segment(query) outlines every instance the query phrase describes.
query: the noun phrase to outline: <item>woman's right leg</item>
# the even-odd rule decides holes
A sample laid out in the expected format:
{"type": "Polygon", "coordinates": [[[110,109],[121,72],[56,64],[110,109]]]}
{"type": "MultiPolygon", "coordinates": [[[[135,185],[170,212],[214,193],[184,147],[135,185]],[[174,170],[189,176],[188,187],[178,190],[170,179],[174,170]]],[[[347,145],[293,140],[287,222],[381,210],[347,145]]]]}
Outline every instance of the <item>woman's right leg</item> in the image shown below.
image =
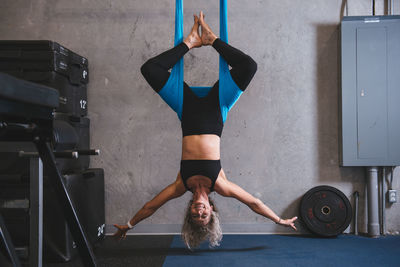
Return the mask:
{"type": "Polygon", "coordinates": [[[243,91],[246,89],[255,74],[257,69],[257,65],[255,61],[248,55],[239,50],[240,49],[235,48],[218,38],[214,41],[212,45],[216,50],[225,60],[232,68],[230,71],[232,78],[239,88],[243,91]]]}

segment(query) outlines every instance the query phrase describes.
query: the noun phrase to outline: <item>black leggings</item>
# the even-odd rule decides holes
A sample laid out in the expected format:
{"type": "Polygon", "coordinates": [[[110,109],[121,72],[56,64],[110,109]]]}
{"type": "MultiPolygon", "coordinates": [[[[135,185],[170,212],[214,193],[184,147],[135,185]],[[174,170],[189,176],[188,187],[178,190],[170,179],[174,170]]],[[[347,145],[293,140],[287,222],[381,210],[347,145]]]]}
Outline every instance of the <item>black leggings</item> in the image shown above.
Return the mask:
{"type": "MultiPolygon", "coordinates": [[[[141,71],[145,79],[156,92],[159,92],[167,82],[170,75],[169,71],[177,62],[180,58],[186,54],[189,50],[185,43],[181,43],[173,48],[164,52],[157,56],[150,59],[141,67],[141,71]]],[[[230,71],[232,78],[241,90],[244,91],[253,77],[257,69],[257,63],[249,56],[237,49],[224,42],[218,38],[214,41],[213,46],[216,50],[232,68],[230,71]]]]}

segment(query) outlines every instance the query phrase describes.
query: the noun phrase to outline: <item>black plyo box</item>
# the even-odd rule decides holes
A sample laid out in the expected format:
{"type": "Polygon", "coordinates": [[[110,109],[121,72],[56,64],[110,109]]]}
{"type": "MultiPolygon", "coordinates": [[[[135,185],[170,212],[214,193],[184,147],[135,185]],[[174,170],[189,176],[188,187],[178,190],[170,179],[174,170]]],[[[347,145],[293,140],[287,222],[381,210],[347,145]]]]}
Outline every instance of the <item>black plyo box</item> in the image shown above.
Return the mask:
{"type": "Polygon", "coordinates": [[[87,86],[89,79],[88,60],[55,42],[49,41],[16,41],[9,40],[5,41],[0,41],[0,72],[5,72],[18,78],[45,85],[57,89],[60,93],[60,104],[57,110],[59,112],[69,113],[76,116],[86,116],[88,103],[87,98],[87,86]]]}
{"type": "Polygon", "coordinates": [[[91,243],[94,244],[104,238],[105,217],[104,178],[104,170],[100,168],[93,168],[80,172],[64,175],[65,179],[65,184],[77,210],[78,215],[91,243]]]}
{"type": "MultiPolygon", "coordinates": [[[[64,175],[64,182],[77,213],[83,228],[87,235],[89,241],[92,245],[96,245],[104,239],[105,235],[104,229],[105,223],[105,210],[104,187],[104,169],[89,169],[85,171],[64,175]]],[[[76,247],[73,242],[72,236],[65,221],[64,215],[60,212],[60,208],[54,191],[51,187],[47,186],[48,190],[44,197],[48,208],[54,212],[48,216],[45,213],[44,222],[46,228],[45,232],[46,236],[45,248],[45,252],[49,261],[66,261],[71,259],[76,253],[76,247]]]]}
{"type": "Polygon", "coordinates": [[[31,41],[3,40],[5,41],[0,41],[0,70],[12,70],[35,71],[55,71],[65,76],[70,80],[71,84],[77,85],[80,84],[87,84],[89,81],[88,60],[55,42],[43,40],[31,41]]]}
{"type": "Polygon", "coordinates": [[[41,84],[58,90],[61,100],[58,107],[56,111],[70,114],[76,116],[87,116],[88,105],[87,96],[87,85],[80,83],[75,85],[71,84],[68,78],[54,71],[43,72],[33,71],[4,70],[4,72],[21,79],[41,84]]]}

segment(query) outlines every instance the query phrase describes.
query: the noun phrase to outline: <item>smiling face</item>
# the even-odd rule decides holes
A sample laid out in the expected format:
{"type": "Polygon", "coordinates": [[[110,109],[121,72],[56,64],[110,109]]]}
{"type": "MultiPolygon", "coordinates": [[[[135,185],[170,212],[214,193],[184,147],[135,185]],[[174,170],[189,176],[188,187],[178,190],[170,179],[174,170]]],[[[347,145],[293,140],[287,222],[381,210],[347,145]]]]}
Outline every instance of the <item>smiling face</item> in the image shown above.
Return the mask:
{"type": "Polygon", "coordinates": [[[213,206],[208,202],[198,201],[197,202],[193,202],[190,207],[190,212],[192,220],[198,225],[204,226],[208,224],[209,223],[211,218],[211,214],[213,210],[213,206]]]}
{"type": "Polygon", "coordinates": [[[182,227],[182,238],[186,245],[189,249],[194,248],[200,245],[203,241],[208,240],[211,247],[218,246],[222,238],[222,231],[220,226],[220,222],[219,218],[218,211],[212,199],[207,198],[202,200],[198,199],[189,201],[186,211],[184,221],[182,227]]]}

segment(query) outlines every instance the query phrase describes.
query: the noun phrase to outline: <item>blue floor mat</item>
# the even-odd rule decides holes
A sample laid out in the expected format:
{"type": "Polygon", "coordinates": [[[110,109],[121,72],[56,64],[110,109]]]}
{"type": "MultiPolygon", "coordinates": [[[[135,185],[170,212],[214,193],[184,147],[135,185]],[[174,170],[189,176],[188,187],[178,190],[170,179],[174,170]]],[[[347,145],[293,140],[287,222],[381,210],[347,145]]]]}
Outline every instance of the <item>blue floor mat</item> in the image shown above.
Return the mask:
{"type": "Polygon", "coordinates": [[[235,267],[280,266],[362,266],[400,266],[400,236],[389,236],[378,238],[372,238],[348,235],[342,235],[336,238],[320,238],[304,236],[262,235],[225,235],[220,247],[209,250],[207,242],[203,244],[193,252],[186,249],[179,236],[175,236],[162,267],[205,267],[221,266],[226,267],[235,267]]]}

